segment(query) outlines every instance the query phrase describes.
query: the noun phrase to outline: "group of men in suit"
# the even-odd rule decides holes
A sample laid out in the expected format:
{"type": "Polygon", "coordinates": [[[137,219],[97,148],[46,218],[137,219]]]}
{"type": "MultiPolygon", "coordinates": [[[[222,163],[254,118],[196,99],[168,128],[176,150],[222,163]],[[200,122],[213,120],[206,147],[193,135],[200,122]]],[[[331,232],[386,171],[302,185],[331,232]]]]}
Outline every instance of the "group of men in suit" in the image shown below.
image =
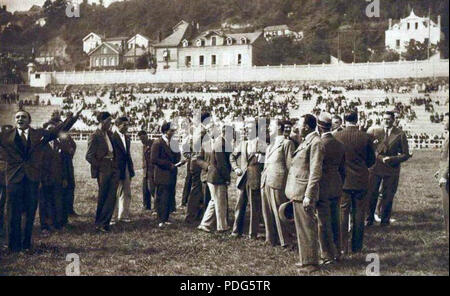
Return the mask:
{"type": "MultiPolygon", "coordinates": [[[[38,202],[45,211],[52,209],[50,216],[44,216],[52,219],[51,224],[60,226],[64,222],[62,216],[64,212],[61,208],[68,203],[63,203],[58,212],[55,212],[55,200],[60,203],[63,197],[60,192],[51,198],[43,192],[43,188],[48,185],[45,174],[49,171],[43,169],[47,164],[47,153],[59,151],[57,144],[59,138],[73,126],[84,108],[83,104],[74,115],[68,117],[64,122],[60,121],[47,124],[45,128],[37,129],[31,128],[31,114],[21,108],[15,115],[15,128],[3,129],[0,134],[0,152],[3,170],[1,193],[1,209],[2,215],[1,220],[4,225],[9,250],[13,252],[32,249],[32,233],[38,202]],[[58,221],[56,217],[57,214],[62,217],[58,221]],[[49,151],[49,142],[52,147],[49,151]],[[6,215],[2,214],[6,209],[6,215]]],[[[62,185],[63,177],[58,185],[62,185]]],[[[56,186],[52,183],[54,191],[56,186]]],[[[53,164],[57,160],[52,160],[53,164]]],[[[45,222],[50,222],[48,218],[45,222]]],[[[69,196],[69,192],[65,196],[69,196]]]]}
{"type": "MultiPolygon", "coordinates": [[[[345,127],[341,126],[341,119],[322,112],[318,118],[311,114],[303,115],[294,127],[290,121],[271,121],[268,130],[259,131],[258,120],[249,121],[247,128],[248,135],[231,150],[226,148],[232,141],[226,134],[227,125],[202,124],[199,136],[189,138],[187,148],[197,145],[201,149],[194,153],[183,153],[188,160],[191,189],[187,199],[187,222],[201,221],[197,229],[212,233],[214,224],[218,232],[228,232],[228,196],[227,189],[232,171],[236,174],[239,197],[236,204],[234,222],[231,233],[234,238],[243,235],[246,210],[248,203],[250,211],[249,238],[257,239],[261,222],[264,221],[266,243],[294,248],[296,239],[300,255],[299,270],[308,273],[316,271],[319,267],[319,263],[328,264],[338,261],[349,252],[359,252],[363,249],[364,227],[372,225],[375,218],[380,217],[381,225],[388,225],[391,220],[392,204],[397,187],[401,164],[410,157],[406,136],[401,130],[393,126],[395,116],[393,112],[385,112],[384,127],[363,131],[358,127],[358,111],[352,111],[345,115],[345,127]]],[[[204,114],[202,121],[209,116],[204,114]]]]}
{"type": "Polygon", "coordinates": [[[111,225],[120,222],[130,222],[131,186],[131,180],[135,175],[133,161],[131,155],[131,143],[130,136],[127,134],[129,126],[129,120],[126,116],[121,116],[116,119],[114,123],[114,129],[112,129],[112,117],[110,113],[105,111],[97,113],[98,129],[89,137],[86,159],[90,164],[91,168],[91,177],[97,179],[98,189],[97,207],[95,221],[96,230],[100,232],[109,232],[111,225]]]}

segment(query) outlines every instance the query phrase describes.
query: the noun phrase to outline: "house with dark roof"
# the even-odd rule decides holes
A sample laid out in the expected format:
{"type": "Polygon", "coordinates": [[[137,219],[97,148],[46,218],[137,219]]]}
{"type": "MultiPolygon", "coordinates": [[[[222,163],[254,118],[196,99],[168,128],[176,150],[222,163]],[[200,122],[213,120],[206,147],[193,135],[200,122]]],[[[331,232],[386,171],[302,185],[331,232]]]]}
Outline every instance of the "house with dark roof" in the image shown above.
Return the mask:
{"type": "Polygon", "coordinates": [[[281,25],[269,26],[264,28],[264,37],[265,37],[267,41],[269,41],[275,38],[282,37],[291,37],[295,39],[293,40],[299,41],[304,38],[303,37],[303,31],[297,32],[293,30],[289,27],[290,26],[283,24],[285,25],[281,25]]]}
{"type": "Polygon", "coordinates": [[[90,66],[91,69],[98,69],[115,68],[122,65],[123,61],[123,48],[117,44],[108,42],[105,41],[95,48],[89,52],[89,56],[90,66]]]}
{"type": "Polygon", "coordinates": [[[156,53],[156,60],[158,69],[175,69],[195,67],[220,67],[235,66],[250,67],[254,65],[261,65],[261,61],[260,56],[262,47],[266,41],[261,31],[246,33],[230,33],[222,31],[221,29],[200,31],[198,25],[192,24],[182,21],[173,27],[173,33],[154,46],[156,53]]]}

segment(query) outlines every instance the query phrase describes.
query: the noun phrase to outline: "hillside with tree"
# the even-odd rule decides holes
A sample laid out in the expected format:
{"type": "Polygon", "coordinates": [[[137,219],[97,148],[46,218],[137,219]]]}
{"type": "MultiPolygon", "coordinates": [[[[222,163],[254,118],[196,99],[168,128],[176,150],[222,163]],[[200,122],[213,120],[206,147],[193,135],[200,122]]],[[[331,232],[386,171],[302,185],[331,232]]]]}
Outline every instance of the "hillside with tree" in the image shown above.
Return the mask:
{"type": "Polygon", "coordinates": [[[267,45],[265,59],[266,64],[306,64],[329,63],[330,55],[338,56],[339,49],[341,58],[346,62],[388,61],[398,59],[398,55],[384,50],[384,34],[389,18],[397,19],[407,16],[412,7],[417,15],[426,16],[430,8],[432,19],[441,14],[444,43],[439,46],[444,57],[448,59],[448,0],[425,1],[419,0],[389,0],[380,1],[380,18],[368,18],[365,13],[368,2],[361,0],[131,0],[123,2],[115,2],[106,8],[101,5],[92,5],[84,1],[81,5],[79,18],[70,18],[65,15],[66,0],[47,0],[43,6],[43,16],[47,21],[44,27],[36,26],[33,19],[6,13],[0,14],[0,52],[14,52],[26,57],[31,57],[32,52],[54,38],[61,37],[67,44],[67,55],[71,57],[71,67],[82,68],[86,63],[87,57],[82,51],[82,38],[92,31],[109,36],[131,36],[137,33],[143,34],[156,41],[160,35],[164,37],[171,33],[171,28],[182,19],[200,23],[201,29],[220,28],[222,23],[252,24],[247,30],[261,29],[270,25],[286,24],[296,31],[303,31],[305,36],[301,43],[295,43],[288,39],[280,40],[267,45]]]}

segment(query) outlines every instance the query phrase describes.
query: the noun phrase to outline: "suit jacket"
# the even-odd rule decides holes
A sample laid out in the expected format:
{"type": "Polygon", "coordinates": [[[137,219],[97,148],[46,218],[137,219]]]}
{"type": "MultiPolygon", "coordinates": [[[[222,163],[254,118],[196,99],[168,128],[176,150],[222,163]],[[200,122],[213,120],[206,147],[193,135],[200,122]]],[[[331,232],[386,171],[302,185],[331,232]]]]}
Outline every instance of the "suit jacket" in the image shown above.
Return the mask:
{"type": "Polygon", "coordinates": [[[147,141],[143,143],[143,167],[144,177],[147,178],[154,178],[153,174],[153,170],[154,168],[151,162],[151,149],[153,142],[153,140],[149,139],[147,139],[147,141]]]}
{"type": "MultiPolygon", "coordinates": [[[[88,143],[88,147],[86,155],[86,160],[90,163],[91,167],[91,178],[98,178],[100,172],[108,173],[111,169],[111,161],[106,160],[106,156],[108,155],[108,145],[105,139],[103,131],[97,129],[89,138],[88,143]]],[[[117,149],[113,143],[113,135],[111,131],[107,131],[107,136],[109,137],[113,150],[113,169],[118,169],[117,156],[117,149]]]]}
{"type": "Polygon", "coordinates": [[[209,148],[203,149],[202,150],[199,157],[196,161],[203,169],[202,174],[203,176],[206,171],[206,182],[217,185],[224,185],[229,183],[231,179],[231,173],[230,152],[226,152],[226,146],[228,145],[223,137],[219,137],[215,139],[214,138],[214,142],[211,146],[209,139],[203,143],[209,148]]]}
{"type": "Polygon", "coordinates": [[[6,161],[5,154],[2,148],[0,146],[0,186],[5,186],[6,184],[6,168],[7,166],[6,161]]]}
{"type": "Polygon", "coordinates": [[[173,166],[178,163],[181,158],[181,154],[178,152],[173,152],[169,145],[165,142],[163,138],[159,138],[152,143],[151,154],[151,162],[154,167],[154,181],[156,185],[172,185],[176,184],[177,176],[177,168],[173,166]]]}
{"type": "Polygon", "coordinates": [[[112,136],[112,143],[116,152],[117,162],[119,170],[120,181],[121,180],[125,179],[126,173],[126,168],[128,168],[128,171],[131,178],[135,176],[134,167],[131,155],[130,150],[131,141],[129,136],[125,134],[125,140],[126,146],[124,146],[123,142],[118,133],[114,132],[112,136]]]}
{"type": "Polygon", "coordinates": [[[440,155],[440,170],[439,172],[440,178],[444,178],[447,179],[447,183],[449,179],[449,135],[447,134],[446,138],[443,144],[440,155]]]}
{"type": "Polygon", "coordinates": [[[386,176],[397,175],[400,173],[401,163],[409,159],[409,149],[406,134],[401,130],[395,127],[393,127],[389,136],[386,140],[384,128],[376,127],[369,129],[368,134],[372,136],[374,140],[378,140],[376,147],[376,160],[375,164],[371,169],[376,175],[388,175],[386,176]],[[383,163],[382,159],[387,156],[392,157],[392,159],[388,164],[383,163]]]}
{"type": "Polygon", "coordinates": [[[261,175],[264,167],[264,163],[259,161],[258,157],[257,152],[266,147],[266,143],[264,143],[256,139],[258,142],[258,147],[257,151],[252,151],[249,155],[248,151],[248,147],[251,141],[241,141],[239,145],[236,147],[235,152],[230,154],[230,162],[234,171],[239,168],[243,171],[242,175],[237,177],[237,188],[243,190],[248,182],[251,189],[254,190],[261,188],[261,175]]]}
{"type": "Polygon", "coordinates": [[[357,126],[349,126],[335,133],[335,138],[344,144],[346,150],[345,155],[346,164],[345,167],[346,176],[343,188],[345,190],[368,190],[369,169],[375,162],[375,151],[371,137],[366,132],[360,131],[357,126]]]}
{"type": "Polygon", "coordinates": [[[0,145],[3,149],[7,165],[6,176],[7,184],[12,183],[20,183],[25,176],[30,180],[34,182],[38,182],[40,181],[43,152],[43,147],[48,143],[57,137],[60,131],[67,131],[71,128],[78,118],[77,115],[66,119],[64,122],[59,123],[56,127],[51,130],[29,128],[28,138],[26,147],[23,145],[16,127],[0,134],[0,145]]]}
{"type": "Polygon", "coordinates": [[[61,143],[56,140],[53,143],[53,148],[49,143],[44,146],[43,151],[43,161],[41,179],[42,185],[47,186],[55,185],[58,186],[62,186],[63,181],[68,181],[68,170],[65,168],[63,158],[61,147],[61,143]]]}
{"type": "Polygon", "coordinates": [[[261,177],[261,188],[268,186],[274,189],[283,190],[285,189],[287,174],[290,167],[292,159],[292,155],[295,150],[294,143],[290,140],[284,139],[279,142],[273,141],[269,146],[266,151],[264,168],[261,177]]]}
{"type": "Polygon", "coordinates": [[[71,137],[69,134],[66,139],[60,139],[59,141],[61,149],[64,168],[66,171],[68,175],[67,177],[68,187],[73,188],[75,188],[75,176],[73,162],[73,158],[77,147],[75,142],[71,137]]]}
{"type": "Polygon", "coordinates": [[[320,186],[319,199],[323,200],[327,200],[331,198],[340,197],[342,194],[342,189],[345,178],[345,146],[340,142],[330,133],[325,133],[321,138],[324,155],[322,169],[322,177],[320,181],[320,186]]]}
{"type": "Polygon", "coordinates": [[[292,163],[288,174],[285,193],[287,198],[291,200],[303,201],[304,197],[308,197],[314,201],[318,201],[319,197],[319,185],[322,175],[322,166],[324,153],[320,137],[315,131],[314,133],[309,134],[296,150],[293,155],[292,163]]]}

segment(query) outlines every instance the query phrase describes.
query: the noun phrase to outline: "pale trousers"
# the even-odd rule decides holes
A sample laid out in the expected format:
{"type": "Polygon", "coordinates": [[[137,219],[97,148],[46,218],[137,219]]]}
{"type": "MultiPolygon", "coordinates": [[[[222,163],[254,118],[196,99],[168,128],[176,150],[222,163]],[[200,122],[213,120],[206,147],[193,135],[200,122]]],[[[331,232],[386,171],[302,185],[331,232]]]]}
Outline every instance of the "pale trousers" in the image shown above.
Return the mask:
{"type": "Polygon", "coordinates": [[[228,199],[227,192],[227,185],[219,185],[208,183],[207,184],[210,192],[211,198],[210,202],[209,202],[203,218],[200,225],[205,227],[209,229],[216,223],[217,231],[225,231],[229,229],[228,225],[227,216],[227,208],[228,204],[227,199],[228,199]]]}
{"type": "Polygon", "coordinates": [[[116,207],[114,213],[114,220],[119,221],[123,219],[129,219],[130,217],[131,192],[131,180],[128,169],[127,167],[125,170],[125,179],[119,181],[118,185],[116,203],[116,207]]]}

